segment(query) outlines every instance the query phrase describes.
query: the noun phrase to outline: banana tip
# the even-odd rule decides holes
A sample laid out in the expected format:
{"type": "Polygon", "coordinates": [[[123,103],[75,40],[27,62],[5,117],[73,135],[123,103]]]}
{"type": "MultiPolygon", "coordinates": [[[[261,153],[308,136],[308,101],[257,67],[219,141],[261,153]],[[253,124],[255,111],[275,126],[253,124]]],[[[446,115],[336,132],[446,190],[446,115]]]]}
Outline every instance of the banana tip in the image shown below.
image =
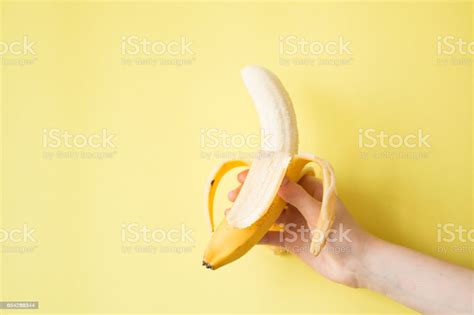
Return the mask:
{"type": "Polygon", "coordinates": [[[211,264],[210,264],[203,260],[202,263],[202,265],[206,267],[208,269],[214,270],[212,269],[214,269],[211,264]]]}

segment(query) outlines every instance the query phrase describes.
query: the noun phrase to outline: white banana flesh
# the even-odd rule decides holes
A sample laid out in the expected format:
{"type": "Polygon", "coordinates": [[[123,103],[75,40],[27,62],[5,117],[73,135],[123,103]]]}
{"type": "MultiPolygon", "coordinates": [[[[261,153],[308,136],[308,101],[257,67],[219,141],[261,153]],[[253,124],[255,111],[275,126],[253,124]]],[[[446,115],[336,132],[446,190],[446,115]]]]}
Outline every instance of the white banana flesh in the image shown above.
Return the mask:
{"type": "Polygon", "coordinates": [[[237,228],[245,228],[253,224],[265,214],[276,195],[292,158],[298,152],[298,138],[296,118],[291,100],[279,79],[271,72],[261,67],[253,66],[247,66],[241,72],[243,81],[253,101],[260,120],[260,126],[264,132],[270,136],[269,141],[262,144],[262,150],[258,156],[253,162],[239,196],[230,210],[226,218],[230,225],[237,228]]]}
{"type": "Polygon", "coordinates": [[[262,150],[267,151],[278,151],[290,153],[292,156],[298,153],[298,133],[296,117],[290,97],[279,79],[272,73],[263,67],[255,66],[247,66],[241,70],[241,75],[248,92],[252,99],[259,117],[261,129],[267,134],[271,136],[269,141],[262,144],[262,150]]]}

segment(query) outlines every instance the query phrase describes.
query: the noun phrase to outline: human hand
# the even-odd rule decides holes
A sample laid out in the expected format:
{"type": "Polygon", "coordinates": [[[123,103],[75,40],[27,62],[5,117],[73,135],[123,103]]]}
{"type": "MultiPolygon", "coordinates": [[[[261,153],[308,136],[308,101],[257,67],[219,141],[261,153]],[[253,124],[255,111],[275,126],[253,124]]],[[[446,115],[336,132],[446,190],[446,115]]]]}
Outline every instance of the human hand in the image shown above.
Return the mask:
{"type": "MultiPolygon", "coordinates": [[[[314,229],[320,211],[323,187],[319,179],[313,176],[306,175],[297,183],[284,180],[277,194],[287,202],[288,206],[276,221],[286,227],[281,231],[270,231],[261,239],[260,244],[279,246],[295,255],[320,274],[333,281],[353,287],[362,287],[378,292],[424,314],[473,314],[474,282],[474,270],[451,264],[398,245],[392,244],[372,236],[358,225],[346,209],[341,200],[337,199],[335,220],[326,244],[317,257],[310,253],[311,234],[310,229],[314,229]]],[[[235,202],[241,186],[228,193],[228,199],[235,202]]],[[[248,170],[238,174],[238,179],[241,184],[245,181],[248,170]]]]}
{"type": "MultiPolygon", "coordinates": [[[[320,210],[323,191],[323,186],[320,180],[314,176],[306,175],[297,184],[285,179],[279,190],[278,195],[287,202],[288,206],[282,213],[276,222],[283,227],[283,231],[269,231],[259,243],[280,247],[297,256],[312,268],[330,280],[353,287],[358,287],[359,283],[357,275],[360,263],[368,245],[373,237],[359,226],[350,215],[341,201],[337,198],[336,207],[336,215],[334,223],[325,246],[318,256],[314,256],[310,251],[312,232],[315,227],[320,210]]],[[[241,188],[241,186],[229,192],[228,197],[231,202],[235,201],[241,188]]],[[[245,181],[248,170],[238,173],[238,179],[241,184],[245,181]]]]}

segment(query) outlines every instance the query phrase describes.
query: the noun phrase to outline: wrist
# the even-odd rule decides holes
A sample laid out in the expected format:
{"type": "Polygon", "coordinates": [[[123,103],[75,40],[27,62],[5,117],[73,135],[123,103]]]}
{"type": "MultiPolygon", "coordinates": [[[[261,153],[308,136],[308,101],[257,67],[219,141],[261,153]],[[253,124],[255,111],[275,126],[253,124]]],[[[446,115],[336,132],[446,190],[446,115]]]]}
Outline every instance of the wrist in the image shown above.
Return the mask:
{"type": "Polygon", "coordinates": [[[358,251],[356,255],[355,271],[356,283],[357,288],[373,289],[373,283],[371,275],[372,273],[370,269],[372,259],[377,256],[377,253],[380,247],[383,246],[384,241],[368,233],[363,237],[363,238],[358,251]]]}

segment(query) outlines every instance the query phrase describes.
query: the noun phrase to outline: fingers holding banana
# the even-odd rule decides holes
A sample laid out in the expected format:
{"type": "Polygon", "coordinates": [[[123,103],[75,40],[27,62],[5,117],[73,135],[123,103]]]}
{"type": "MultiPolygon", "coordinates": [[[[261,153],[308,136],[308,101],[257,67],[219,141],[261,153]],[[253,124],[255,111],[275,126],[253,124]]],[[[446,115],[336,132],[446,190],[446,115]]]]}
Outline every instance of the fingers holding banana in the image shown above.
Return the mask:
{"type": "Polygon", "coordinates": [[[282,185],[279,190],[278,195],[289,204],[295,208],[302,214],[306,221],[309,227],[312,229],[316,226],[316,222],[320,212],[321,206],[321,201],[315,199],[302,185],[286,180],[282,185]]]}

